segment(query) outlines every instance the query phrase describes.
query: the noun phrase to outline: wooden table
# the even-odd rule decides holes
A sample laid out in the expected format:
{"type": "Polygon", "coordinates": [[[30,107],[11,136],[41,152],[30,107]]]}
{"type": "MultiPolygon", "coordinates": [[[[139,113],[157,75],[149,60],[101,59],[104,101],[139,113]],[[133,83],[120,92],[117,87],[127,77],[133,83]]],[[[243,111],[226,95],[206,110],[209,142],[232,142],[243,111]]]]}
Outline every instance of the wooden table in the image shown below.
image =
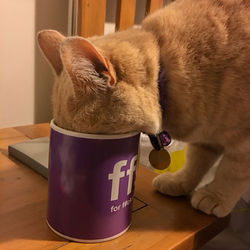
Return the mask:
{"type": "Polygon", "coordinates": [[[129,230],[120,237],[107,242],[96,244],[87,244],[70,242],[54,234],[48,227],[46,223],[47,191],[47,180],[16,160],[8,156],[7,145],[39,137],[48,136],[49,132],[49,124],[38,124],[34,125],[11,128],[0,129],[0,249],[54,249],[59,248],[64,250],[69,249],[105,249],[109,250],[130,249],[194,249],[202,245],[224,229],[228,223],[229,217],[219,219],[212,216],[208,216],[192,208],[188,199],[184,198],[171,198],[160,194],[153,190],[151,183],[155,174],[151,171],[143,167],[139,167],[137,174],[132,224],[129,230]]]}

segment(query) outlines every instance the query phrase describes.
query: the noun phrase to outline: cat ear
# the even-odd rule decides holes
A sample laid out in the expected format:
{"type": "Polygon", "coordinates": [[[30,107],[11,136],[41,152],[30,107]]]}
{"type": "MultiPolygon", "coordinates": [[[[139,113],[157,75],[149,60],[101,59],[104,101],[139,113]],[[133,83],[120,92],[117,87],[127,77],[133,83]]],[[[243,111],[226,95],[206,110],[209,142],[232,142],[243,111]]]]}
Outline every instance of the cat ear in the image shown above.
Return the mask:
{"type": "Polygon", "coordinates": [[[75,90],[80,90],[85,89],[88,87],[94,90],[98,88],[105,88],[108,86],[114,86],[116,83],[116,77],[114,69],[111,63],[108,58],[104,57],[101,53],[92,43],[85,39],[80,37],[74,37],[66,39],[62,44],[61,49],[61,56],[64,66],[69,74],[73,83],[75,90]]]}
{"type": "Polygon", "coordinates": [[[46,57],[57,75],[61,75],[60,74],[63,68],[63,66],[60,55],[60,48],[61,44],[65,38],[63,35],[58,32],[54,30],[43,30],[38,33],[37,37],[39,45],[43,52],[46,57]]]}

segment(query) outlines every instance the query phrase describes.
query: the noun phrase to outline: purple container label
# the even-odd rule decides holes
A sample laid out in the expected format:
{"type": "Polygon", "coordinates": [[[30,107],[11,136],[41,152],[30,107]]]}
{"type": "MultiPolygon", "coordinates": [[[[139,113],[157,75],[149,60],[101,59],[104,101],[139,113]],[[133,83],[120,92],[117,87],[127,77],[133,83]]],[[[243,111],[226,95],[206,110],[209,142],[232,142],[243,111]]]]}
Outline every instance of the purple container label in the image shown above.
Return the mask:
{"type": "Polygon", "coordinates": [[[114,139],[96,139],[77,137],[61,133],[54,129],[57,126],[53,125],[51,129],[50,138],[49,173],[48,222],[51,228],[58,233],[66,237],[81,241],[103,241],[118,235],[129,227],[131,219],[132,201],[134,189],[135,173],[139,139],[139,134],[130,135],[129,137],[114,139]]]}

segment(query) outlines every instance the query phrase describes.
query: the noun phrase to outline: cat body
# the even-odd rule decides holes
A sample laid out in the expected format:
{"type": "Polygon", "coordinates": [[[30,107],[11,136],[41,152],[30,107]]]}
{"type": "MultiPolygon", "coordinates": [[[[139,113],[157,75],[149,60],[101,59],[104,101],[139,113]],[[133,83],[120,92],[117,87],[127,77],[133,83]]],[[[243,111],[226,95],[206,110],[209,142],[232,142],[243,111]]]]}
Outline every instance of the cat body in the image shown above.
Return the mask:
{"type": "Polygon", "coordinates": [[[188,142],[187,159],[184,167],[174,174],[164,173],[155,178],[153,184],[160,192],[175,196],[191,194],[191,202],[194,207],[208,214],[213,214],[220,217],[228,214],[240,197],[250,186],[250,40],[250,1],[238,0],[179,0],[149,16],[143,22],[141,28],[128,30],[104,36],[85,39],[78,37],[66,38],[56,31],[42,31],[38,37],[40,46],[55,72],[56,78],[53,93],[53,109],[56,123],[63,128],[86,133],[122,133],[132,131],[142,131],[152,135],[166,129],[173,138],[188,142]],[[222,158],[213,181],[205,187],[195,190],[195,188],[205,174],[219,157],[222,158]],[[164,97],[165,108],[160,106],[158,85],[157,81],[159,70],[163,71],[165,76],[164,97]]]}
{"type": "Polygon", "coordinates": [[[168,81],[166,85],[167,96],[166,101],[166,118],[164,126],[170,134],[176,138],[190,142],[217,143],[223,145],[233,144],[238,140],[239,132],[245,129],[244,138],[250,126],[250,73],[249,69],[250,41],[250,4],[242,1],[199,1],[187,0],[177,2],[151,16],[144,21],[143,28],[152,32],[159,41],[161,60],[165,68],[168,81]]]}

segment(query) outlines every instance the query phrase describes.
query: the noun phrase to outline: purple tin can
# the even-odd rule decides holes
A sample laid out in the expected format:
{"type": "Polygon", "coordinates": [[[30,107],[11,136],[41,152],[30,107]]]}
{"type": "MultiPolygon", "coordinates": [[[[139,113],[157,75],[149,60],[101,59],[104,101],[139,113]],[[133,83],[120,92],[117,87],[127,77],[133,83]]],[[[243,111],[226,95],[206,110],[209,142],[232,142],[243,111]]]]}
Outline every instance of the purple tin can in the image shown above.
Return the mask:
{"type": "Polygon", "coordinates": [[[49,166],[48,212],[47,219],[49,227],[56,233],[63,237],[74,241],[85,242],[100,242],[112,239],[118,237],[128,229],[131,221],[132,203],[134,188],[135,174],[137,163],[138,146],[140,133],[132,133],[116,135],[99,135],[78,133],[59,128],[52,120],[51,124],[50,141],[49,166]]]}

